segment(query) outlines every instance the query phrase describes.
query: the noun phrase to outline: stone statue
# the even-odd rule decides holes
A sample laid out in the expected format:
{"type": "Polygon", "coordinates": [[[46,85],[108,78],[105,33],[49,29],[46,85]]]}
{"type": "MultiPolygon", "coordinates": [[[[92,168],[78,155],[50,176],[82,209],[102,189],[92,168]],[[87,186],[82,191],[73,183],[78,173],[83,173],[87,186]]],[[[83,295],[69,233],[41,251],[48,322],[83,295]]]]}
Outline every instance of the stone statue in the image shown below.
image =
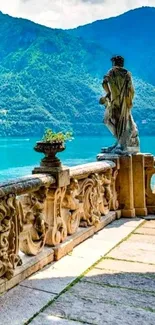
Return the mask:
{"type": "Polygon", "coordinates": [[[115,56],[111,59],[113,66],[104,77],[102,85],[106,93],[105,97],[101,97],[99,103],[105,106],[104,122],[115,137],[116,137],[117,141],[112,147],[102,149],[102,152],[107,153],[112,153],[139,152],[139,140],[137,127],[134,121],[131,113],[131,109],[133,104],[134,90],[132,82],[131,74],[124,67],[124,58],[120,56],[115,56]]]}

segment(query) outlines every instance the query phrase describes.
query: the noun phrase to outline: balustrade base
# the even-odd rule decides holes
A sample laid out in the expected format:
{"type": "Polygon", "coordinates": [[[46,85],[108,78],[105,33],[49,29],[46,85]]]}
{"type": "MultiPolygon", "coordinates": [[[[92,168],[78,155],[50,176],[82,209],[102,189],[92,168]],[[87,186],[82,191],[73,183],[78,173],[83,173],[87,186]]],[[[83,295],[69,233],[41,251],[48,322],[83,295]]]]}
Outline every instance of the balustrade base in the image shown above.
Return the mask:
{"type": "Polygon", "coordinates": [[[0,294],[10,289],[34,273],[41,269],[48,264],[54,261],[58,260],[72,251],[74,247],[75,247],[87,239],[93,236],[97,232],[102,229],[113,221],[118,218],[117,212],[111,210],[107,215],[102,217],[99,223],[95,226],[90,227],[86,228],[82,228],[80,227],[76,233],[70,236],[68,236],[66,240],[62,243],[52,248],[48,247],[44,247],[43,251],[36,256],[27,256],[21,253],[22,255],[23,265],[16,268],[15,272],[13,277],[9,280],[1,278],[0,281],[0,294]]]}
{"type": "Polygon", "coordinates": [[[116,211],[115,212],[113,211],[109,212],[106,216],[102,216],[102,217],[99,223],[94,227],[94,231],[95,233],[101,230],[116,219],[119,219],[121,215],[120,216],[120,212],[119,214],[120,210],[116,211]]]}
{"type": "Polygon", "coordinates": [[[122,209],[121,212],[121,216],[124,217],[128,217],[126,218],[131,217],[129,218],[133,217],[133,219],[136,215],[135,209],[122,209]]]}
{"type": "Polygon", "coordinates": [[[50,263],[54,260],[54,252],[52,248],[45,247],[43,251],[36,256],[27,256],[21,253],[22,260],[23,262],[22,266],[17,267],[15,270],[13,277],[9,280],[8,280],[5,278],[0,278],[0,294],[10,289],[15,286],[28,277],[32,274],[43,268],[45,266],[50,263]]]}

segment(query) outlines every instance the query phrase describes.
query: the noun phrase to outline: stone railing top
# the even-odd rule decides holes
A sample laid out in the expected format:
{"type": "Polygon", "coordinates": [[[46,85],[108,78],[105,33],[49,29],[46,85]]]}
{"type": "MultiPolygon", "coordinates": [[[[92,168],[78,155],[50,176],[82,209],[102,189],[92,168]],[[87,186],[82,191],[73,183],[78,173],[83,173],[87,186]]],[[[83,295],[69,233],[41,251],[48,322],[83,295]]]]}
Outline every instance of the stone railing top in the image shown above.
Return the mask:
{"type": "MultiPolygon", "coordinates": [[[[48,187],[56,182],[55,178],[53,176],[46,174],[32,174],[34,175],[30,175],[15,179],[16,180],[10,180],[6,182],[1,182],[0,185],[0,198],[10,194],[21,195],[25,194],[28,192],[36,191],[42,186],[46,186],[48,187]]],[[[79,179],[88,177],[90,174],[95,173],[99,173],[115,167],[115,163],[111,161],[104,161],[100,162],[96,162],[85,164],[79,165],[72,167],[70,167],[70,178],[75,177],[79,179]]]]}
{"type": "Polygon", "coordinates": [[[110,161],[103,161],[101,162],[96,162],[84,164],[72,167],[70,167],[70,177],[84,178],[88,176],[89,174],[94,173],[99,173],[115,167],[116,166],[114,162],[110,161]]]}
{"type": "Polygon", "coordinates": [[[0,198],[1,198],[7,195],[12,194],[21,195],[26,193],[30,191],[33,191],[38,189],[42,186],[47,186],[47,187],[55,183],[55,178],[52,176],[51,176],[44,174],[36,174],[34,175],[30,175],[19,178],[6,182],[4,182],[0,183],[0,198]]]}

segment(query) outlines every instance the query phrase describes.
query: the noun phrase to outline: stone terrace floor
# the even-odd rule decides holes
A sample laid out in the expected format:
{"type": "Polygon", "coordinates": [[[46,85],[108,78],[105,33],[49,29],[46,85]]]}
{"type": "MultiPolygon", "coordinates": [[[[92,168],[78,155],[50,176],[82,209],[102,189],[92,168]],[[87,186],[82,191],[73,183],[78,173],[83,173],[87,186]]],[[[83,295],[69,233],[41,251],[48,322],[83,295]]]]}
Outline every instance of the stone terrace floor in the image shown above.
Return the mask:
{"type": "Polygon", "coordinates": [[[141,325],[145,324],[150,325],[155,325],[155,221],[146,221],[138,219],[120,219],[109,225],[91,238],[87,240],[74,249],[72,253],[53,264],[47,266],[23,282],[0,297],[0,324],[20,325],[24,324],[41,325],[81,325],[83,324],[102,325],[106,324],[111,325],[141,325]]]}

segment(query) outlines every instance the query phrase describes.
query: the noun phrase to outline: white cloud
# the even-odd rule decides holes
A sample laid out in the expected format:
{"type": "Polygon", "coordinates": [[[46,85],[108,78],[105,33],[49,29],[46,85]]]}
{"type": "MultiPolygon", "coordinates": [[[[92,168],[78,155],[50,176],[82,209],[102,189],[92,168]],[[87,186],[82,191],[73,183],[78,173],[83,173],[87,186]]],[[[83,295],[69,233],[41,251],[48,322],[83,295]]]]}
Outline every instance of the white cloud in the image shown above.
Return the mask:
{"type": "Polygon", "coordinates": [[[128,10],[143,6],[151,6],[155,7],[155,0],[0,0],[0,10],[5,13],[9,14],[16,17],[21,17],[29,19],[41,24],[51,27],[62,28],[71,28],[91,22],[98,19],[108,18],[109,17],[118,15],[128,10]]]}

